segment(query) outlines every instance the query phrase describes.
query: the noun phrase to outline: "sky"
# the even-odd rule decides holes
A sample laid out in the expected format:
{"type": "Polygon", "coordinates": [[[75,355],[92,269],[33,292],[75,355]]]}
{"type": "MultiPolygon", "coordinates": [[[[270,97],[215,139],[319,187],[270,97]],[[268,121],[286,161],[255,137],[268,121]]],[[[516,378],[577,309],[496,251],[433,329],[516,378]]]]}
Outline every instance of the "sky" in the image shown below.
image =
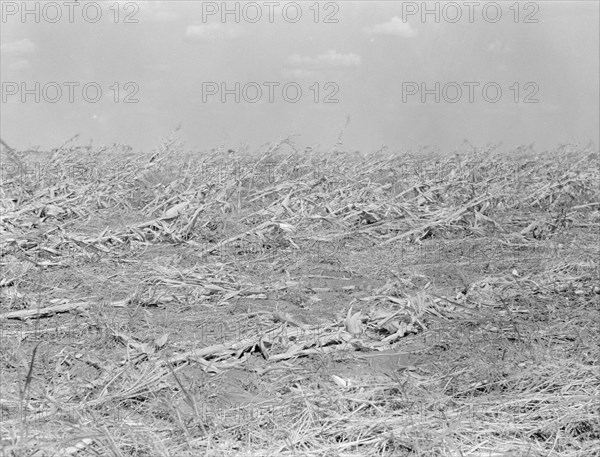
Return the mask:
{"type": "Polygon", "coordinates": [[[2,1],[0,78],[2,82],[0,137],[15,149],[39,148],[51,150],[79,133],[78,144],[108,145],[114,143],[131,145],[135,150],[151,151],[176,128],[188,147],[201,150],[248,147],[254,149],[290,136],[298,146],[332,150],[342,132],[342,150],[370,153],[384,147],[394,150],[413,150],[427,145],[452,152],[466,140],[476,147],[500,143],[506,148],[534,144],[537,150],[552,149],[562,143],[599,144],[600,1],[553,2],[406,2],[402,1],[270,2],[151,1],[143,2],[40,2],[2,1]]]}

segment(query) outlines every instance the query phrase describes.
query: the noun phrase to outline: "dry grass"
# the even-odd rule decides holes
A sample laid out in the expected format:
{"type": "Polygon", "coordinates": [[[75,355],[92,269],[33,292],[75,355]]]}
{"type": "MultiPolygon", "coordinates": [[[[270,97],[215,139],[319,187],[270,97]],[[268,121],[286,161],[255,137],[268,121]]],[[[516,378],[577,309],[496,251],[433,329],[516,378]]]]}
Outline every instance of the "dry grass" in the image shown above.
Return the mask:
{"type": "Polygon", "coordinates": [[[524,147],[502,155],[493,147],[448,155],[426,150],[413,155],[380,151],[371,155],[297,150],[290,138],[257,151],[187,152],[172,136],[151,155],[134,154],[118,144],[98,150],[65,146],[37,159],[3,149],[1,245],[0,365],[1,369],[0,426],[3,456],[101,455],[122,456],[286,456],[600,456],[599,382],[599,184],[598,151],[570,145],[539,155],[524,147]]]}

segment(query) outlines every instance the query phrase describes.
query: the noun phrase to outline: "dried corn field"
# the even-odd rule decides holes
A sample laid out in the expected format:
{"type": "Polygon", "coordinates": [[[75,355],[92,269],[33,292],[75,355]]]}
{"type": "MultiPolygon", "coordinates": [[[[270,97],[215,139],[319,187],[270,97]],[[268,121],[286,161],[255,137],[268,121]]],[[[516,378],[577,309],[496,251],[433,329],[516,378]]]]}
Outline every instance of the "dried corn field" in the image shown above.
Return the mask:
{"type": "Polygon", "coordinates": [[[592,456],[600,449],[599,390],[599,234],[600,212],[598,154],[596,147],[566,146],[538,155],[530,147],[501,152],[496,147],[446,154],[426,149],[413,154],[382,150],[370,155],[336,151],[298,150],[291,138],[256,150],[189,151],[172,135],[151,154],[136,154],[120,145],[96,149],[65,146],[46,154],[19,153],[3,146],[1,198],[1,444],[6,456],[231,456],[592,456]]]}

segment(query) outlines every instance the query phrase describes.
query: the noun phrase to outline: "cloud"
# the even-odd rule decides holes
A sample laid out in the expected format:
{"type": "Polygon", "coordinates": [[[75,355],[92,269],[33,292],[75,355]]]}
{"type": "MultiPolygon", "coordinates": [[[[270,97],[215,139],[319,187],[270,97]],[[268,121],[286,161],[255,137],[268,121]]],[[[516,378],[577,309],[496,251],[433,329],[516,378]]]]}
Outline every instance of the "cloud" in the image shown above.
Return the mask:
{"type": "Polygon", "coordinates": [[[292,69],[282,69],[282,76],[287,79],[307,79],[316,78],[318,74],[316,71],[299,68],[292,69]]]}
{"type": "Polygon", "coordinates": [[[18,55],[30,54],[34,52],[36,48],[34,44],[31,40],[27,39],[22,39],[24,40],[15,41],[0,45],[0,50],[2,54],[20,56],[18,55]]]}
{"type": "Polygon", "coordinates": [[[100,114],[94,113],[90,116],[95,123],[99,124],[104,127],[108,125],[110,121],[110,116],[107,115],[102,113],[100,114]]]}
{"type": "Polygon", "coordinates": [[[372,27],[368,27],[363,30],[370,35],[387,35],[398,36],[406,38],[410,38],[417,35],[417,31],[410,26],[407,22],[403,22],[398,16],[393,16],[390,21],[376,25],[372,27]]]}
{"type": "Polygon", "coordinates": [[[139,2],[138,5],[145,21],[160,22],[172,22],[178,19],[179,15],[177,12],[173,11],[171,7],[172,3],[163,1],[146,1],[144,2],[139,2]]]}
{"type": "Polygon", "coordinates": [[[361,58],[359,55],[351,53],[345,54],[340,53],[335,50],[331,49],[324,54],[319,55],[316,57],[302,56],[298,54],[293,54],[288,57],[288,63],[293,66],[300,67],[315,67],[319,68],[326,67],[340,67],[361,66],[361,58]]]}
{"type": "Polygon", "coordinates": [[[224,39],[234,39],[243,35],[244,31],[241,27],[232,25],[230,26],[220,23],[215,23],[211,24],[191,25],[186,28],[185,36],[190,40],[198,41],[224,39]]]}
{"type": "Polygon", "coordinates": [[[17,71],[24,70],[30,68],[31,65],[29,61],[25,59],[21,59],[11,64],[8,66],[10,70],[17,71]]]}
{"type": "Polygon", "coordinates": [[[511,51],[509,45],[498,39],[495,40],[488,45],[488,51],[492,52],[496,52],[501,54],[505,54],[511,51]]]}

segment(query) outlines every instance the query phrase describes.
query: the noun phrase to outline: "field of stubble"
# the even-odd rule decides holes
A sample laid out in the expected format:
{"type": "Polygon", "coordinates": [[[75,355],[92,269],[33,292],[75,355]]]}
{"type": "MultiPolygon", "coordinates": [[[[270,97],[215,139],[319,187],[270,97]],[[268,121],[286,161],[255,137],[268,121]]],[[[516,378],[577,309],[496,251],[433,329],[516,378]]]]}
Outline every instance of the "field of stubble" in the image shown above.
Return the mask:
{"type": "Polygon", "coordinates": [[[598,148],[567,145],[543,152],[525,148],[501,152],[496,147],[445,154],[428,148],[411,154],[385,150],[372,154],[298,150],[290,139],[252,151],[217,150],[205,153],[191,152],[171,137],[150,154],[136,154],[119,145],[92,150],[75,146],[36,156],[3,151],[1,196],[0,369],[0,439],[5,456],[558,456],[600,456],[599,392],[600,206],[598,148]]]}

